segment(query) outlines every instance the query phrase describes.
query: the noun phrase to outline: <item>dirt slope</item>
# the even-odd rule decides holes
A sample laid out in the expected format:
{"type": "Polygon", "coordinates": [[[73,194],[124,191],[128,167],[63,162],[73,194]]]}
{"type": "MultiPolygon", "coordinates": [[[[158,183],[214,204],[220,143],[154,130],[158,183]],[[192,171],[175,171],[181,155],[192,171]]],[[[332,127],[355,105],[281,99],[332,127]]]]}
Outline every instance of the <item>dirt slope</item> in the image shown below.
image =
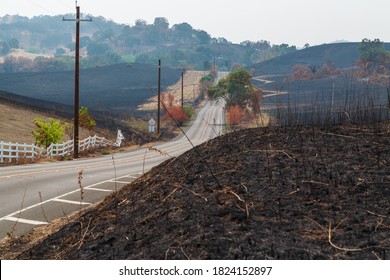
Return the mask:
{"type": "Polygon", "coordinates": [[[0,258],[35,259],[375,259],[390,259],[390,126],[372,127],[350,126],[322,129],[309,127],[250,129],[226,135],[198,147],[199,154],[192,150],[153,169],[144,176],[80,215],[75,215],[69,223],[55,225],[59,230],[52,231],[53,225],[38,229],[35,234],[2,242],[0,246],[0,258]]]}
{"type": "MultiPolygon", "coordinates": [[[[201,80],[204,75],[205,77],[205,72],[201,71],[187,70],[184,75],[184,87],[183,94],[184,104],[194,104],[195,100],[199,98],[201,94],[201,86],[202,88],[201,80]]],[[[182,82],[180,78],[176,83],[172,85],[167,87],[162,94],[170,94],[174,95],[176,104],[181,104],[181,100],[182,82]]],[[[147,103],[138,105],[138,110],[156,110],[158,103],[158,96],[153,96],[155,97],[150,98],[147,103]]]]}
{"type": "Polygon", "coordinates": [[[33,139],[31,131],[36,128],[33,122],[34,119],[39,117],[48,118],[48,115],[35,111],[26,109],[0,99],[1,102],[0,107],[0,141],[8,142],[33,144],[35,140],[33,139]]]}

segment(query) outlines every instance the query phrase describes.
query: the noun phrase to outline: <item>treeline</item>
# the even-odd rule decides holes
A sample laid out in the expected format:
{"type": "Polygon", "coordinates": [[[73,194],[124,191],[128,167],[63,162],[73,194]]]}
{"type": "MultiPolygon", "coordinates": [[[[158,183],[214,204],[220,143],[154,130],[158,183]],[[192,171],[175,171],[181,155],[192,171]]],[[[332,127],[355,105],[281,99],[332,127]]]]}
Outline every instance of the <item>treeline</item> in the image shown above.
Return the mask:
{"type": "MultiPolygon", "coordinates": [[[[166,66],[191,68],[199,70],[209,69],[214,65],[223,70],[228,70],[237,66],[247,66],[297,50],[296,47],[285,44],[273,45],[268,41],[262,40],[257,42],[245,41],[239,44],[234,44],[223,38],[213,38],[206,31],[195,29],[188,23],[175,24],[171,26],[165,17],[156,17],[151,25],[144,20],[138,19],[133,26],[115,23],[102,17],[93,18],[93,23],[82,24],[80,43],[82,50],[81,67],[91,67],[126,62],[154,63],[161,58],[166,66]]],[[[6,57],[0,71],[5,72],[32,71],[55,71],[71,69],[74,52],[74,23],[62,22],[62,16],[41,16],[30,19],[18,16],[5,16],[0,19],[0,56],[6,57]],[[18,48],[37,54],[50,54],[54,57],[49,58],[42,56],[29,60],[12,58],[12,50],[18,48]]],[[[74,17],[74,15],[65,15],[65,17],[74,17]]]]}
{"type": "MultiPolygon", "coordinates": [[[[359,59],[357,63],[359,70],[356,74],[357,77],[363,79],[368,79],[369,82],[386,85],[389,88],[390,66],[390,51],[386,50],[384,43],[378,39],[371,40],[366,38],[362,40],[362,41],[359,47],[359,59]]],[[[390,103],[390,91],[388,91],[389,95],[389,105],[390,103]]]]}

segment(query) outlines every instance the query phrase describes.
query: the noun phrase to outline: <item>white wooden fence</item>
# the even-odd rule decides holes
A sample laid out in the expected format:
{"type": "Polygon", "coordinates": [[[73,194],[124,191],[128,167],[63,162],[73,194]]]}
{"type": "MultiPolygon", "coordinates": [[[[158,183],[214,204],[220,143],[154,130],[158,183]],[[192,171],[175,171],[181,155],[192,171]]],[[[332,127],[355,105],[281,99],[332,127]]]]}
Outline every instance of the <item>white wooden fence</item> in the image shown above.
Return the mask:
{"type": "Polygon", "coordinates": [[[0,144],[0,162],[3,163],[5,158],[10,162],[14,159],[19,161],[19,158],[33,159],[38,158],[42,155],[44,150],[39,147],[35,145],[21,144],[1,141],[0,144]]]}
{"type": "MultiPolygon", "coordinates": [[[[27,144],[23,144],[7,142],[0,141],[0,163],[3,163],[6,158],[10,163],[14,158],[17,162],[21,158],[25,159],[29,159],[33,160],[38,158],[45,157],[49,158],[52,157],[57,157],[69,155],[73,153],[73,140],[66,141],[68,142],[57,144],[52,144],[46,149],[37,146],[33,144],[29,145],[27,144]]],[[[79,140],[79,151],[83,151],[95,147],[109,146],[120,147],[122,142],[124,138],[121,131],[119,129],[118,132],[117,139],[115,143],[102,137],[97,136],[89,137],[83,140],[79,140]]]]}

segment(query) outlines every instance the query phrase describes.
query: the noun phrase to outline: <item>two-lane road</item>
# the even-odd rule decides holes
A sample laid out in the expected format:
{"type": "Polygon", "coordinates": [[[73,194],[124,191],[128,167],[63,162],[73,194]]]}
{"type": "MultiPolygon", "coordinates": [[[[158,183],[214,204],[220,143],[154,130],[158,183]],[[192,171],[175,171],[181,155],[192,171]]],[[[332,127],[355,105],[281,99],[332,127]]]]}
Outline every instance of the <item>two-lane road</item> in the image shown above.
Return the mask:
{"type": "MultiPolygon", "coordinates": [[[[32,227],[48,223],[54,219],[66,216],[79,209],[102,200],[107,195],[129,183],[150,169],[171,157],[176,157],[193,147],[184,135],[181,139],[157,145],[154,147],[168,154],[164,155],[147,149],[142,149],[130,152],[116,154],[90,159],[82,159],[71,161],[36,164],[21,166],[13,166],[0,168],[0,239],[9,234],[20,235],[29,231],[32,227]],[[78,180],[80,176],[81,173],[81,184],[83,188],[83,195],[82,199],[78,180]]],[[[187,136],[195,146],[222,134],[225,123],[224,108],[225,102],[220,100],[208,102],[198,114],[192,126],[187,132],[187,136]]]]}

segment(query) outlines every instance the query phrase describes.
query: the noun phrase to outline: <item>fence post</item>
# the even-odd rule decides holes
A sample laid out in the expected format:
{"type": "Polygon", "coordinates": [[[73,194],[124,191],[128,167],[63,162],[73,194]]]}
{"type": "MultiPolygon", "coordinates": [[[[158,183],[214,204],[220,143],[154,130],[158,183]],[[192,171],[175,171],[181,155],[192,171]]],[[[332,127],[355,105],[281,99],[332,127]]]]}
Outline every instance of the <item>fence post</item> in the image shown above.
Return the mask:
{"type": "Polygon", "coordinates": [[[71,155],[73,152],[73,142],[74,141],[70,140],[67,142],[68,146],[68,155],[71,155]]]}
{"type": "Polygon", "coordinates": [[[46,148],[46,157],[48,158],[52,157],[52,153],[53,145],[52,143],[50,146],[46,148]]]}
{"type": "Polygon", "coordinates": [[[24,152],[24,158],[28,159],[26,158],[28,158],[27,153],[27,145],[25,142],[23,146],[24,150],[23,148],[24,152]]]}
{"type": "Polygon", "coordinates": [[[36,147],[34,143],[31,148],[32,154],[32,159],[35,160],[36,153],[35,148],[36,150],[36,147]]]}
{"type": "Polygon", "coordinates": [[[120,147],[123,139],[125,139],[121,131],[122,130],[118,130],[117,135],[117,139],[115,145],[115,146],[120,147]]]}
{"type": "Polygon", "coordinates": [[[4,162],[3,157],[3,141],[1,141],[0,144],[0,162],[3,163],[4,162]]]}
{"type": "Polygon", "coordinates": [[[17,163],[19,159],[19,144],[17,141],[15,148],[16,147],[15,152],[15,156],[17,163]]]}
{"type": "Polygon", "coordinates": [[[6,145],[4,146],[7,146],[7,148],[8,149],[4,148],[4,153],[7,159],[8,159],[8,163],[10,163],[12,160],[12,154],[11,145],[10,147],[11,143],[9,142],[4,144],[6,145]]]}

